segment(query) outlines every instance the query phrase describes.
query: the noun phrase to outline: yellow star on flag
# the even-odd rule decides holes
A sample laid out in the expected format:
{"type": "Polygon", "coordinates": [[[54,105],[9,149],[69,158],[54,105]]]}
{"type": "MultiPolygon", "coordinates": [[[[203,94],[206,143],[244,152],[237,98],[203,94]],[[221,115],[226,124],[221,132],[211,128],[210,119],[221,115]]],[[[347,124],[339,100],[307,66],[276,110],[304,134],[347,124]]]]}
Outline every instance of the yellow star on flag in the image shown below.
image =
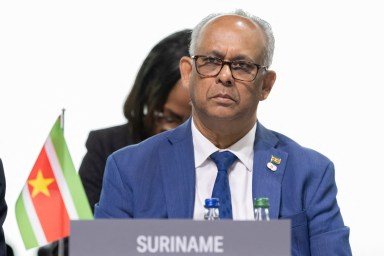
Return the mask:
{"type": "Polygon", "coordinates": [[[29,184],[33,187],[32,196],[33,197],[34,197],[40,193],[42,193],[46,195],[46,196],[50,196],[50,194],[48,188],[48,187],[54,180],[53,178],[49,178],[45,179],[43,175],[41,170],[39,168],[36,178],[33,180],[29,180],[28,183],[29,184]]]}

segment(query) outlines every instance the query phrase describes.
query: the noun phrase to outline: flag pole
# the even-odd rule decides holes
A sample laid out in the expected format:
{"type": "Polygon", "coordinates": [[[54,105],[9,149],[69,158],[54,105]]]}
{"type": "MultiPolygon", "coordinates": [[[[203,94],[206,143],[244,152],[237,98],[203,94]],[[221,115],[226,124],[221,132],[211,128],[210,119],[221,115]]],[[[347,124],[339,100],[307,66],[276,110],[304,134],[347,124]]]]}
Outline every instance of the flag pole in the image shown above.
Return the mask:
{"type": "Polygon", "coordinates": [[[64,242],[65,238],[61,238],[63,239],[59,239],[58,244],[58,256],[64,256],[64,242]]]}
{"type": "MultiPolygon", "coordinates": [[[[65,248],[64,242],[65,238],[61,238],[63,239],[59,239],[58,244],[58,256],[64,256],[64,252],[65,248]]],[[[64,134],[64,120],[65,108],[62,108],[62,112],[60,120],[60,126],[63,131],[64,134]]]]}
{"type": "Polygon", "coordinates": [[[62,112],[60,120],[61,120],[60,126],[63,131],[64,131],[64,122],[65,108],[62,108],[62,112]]]}

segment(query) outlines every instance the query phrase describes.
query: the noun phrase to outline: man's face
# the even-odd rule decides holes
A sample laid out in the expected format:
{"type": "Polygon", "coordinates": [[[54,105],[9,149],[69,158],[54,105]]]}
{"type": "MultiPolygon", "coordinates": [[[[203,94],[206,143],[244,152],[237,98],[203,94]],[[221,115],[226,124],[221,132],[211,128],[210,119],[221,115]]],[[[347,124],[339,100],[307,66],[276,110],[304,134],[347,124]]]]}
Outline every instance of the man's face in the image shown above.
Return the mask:
{"type": "MultiPolygon", "coordinates": [[[[264,81],[263,78],[267,72],[262,69],[259,70],[257,76],[253,81],[249,82],[240,81],[233,78],[229,65],[224,65],[219,74],[214,77],[203,77],[198,74],[194,63],[190,59],[189,75],[185,76],[189,82],[191,100],[194,108],[193,113],[194,118],[210,120],[234,120],[252,122],[256,121],[256,111],[259,101],[266,98],[271,88],[263,88],[264,81]]],[[[197,42],[196,55],[203,55],[217,57],[227,61],[242,60],[264,65],[262,55],[265,48],[265,38],[263,33],[257,25],[247,19],[234,15],[228,16],[219,17],[208,23],[202,30],[197,42]]],[[[183,70],[183,63],[181,67],[183,70]]]]}

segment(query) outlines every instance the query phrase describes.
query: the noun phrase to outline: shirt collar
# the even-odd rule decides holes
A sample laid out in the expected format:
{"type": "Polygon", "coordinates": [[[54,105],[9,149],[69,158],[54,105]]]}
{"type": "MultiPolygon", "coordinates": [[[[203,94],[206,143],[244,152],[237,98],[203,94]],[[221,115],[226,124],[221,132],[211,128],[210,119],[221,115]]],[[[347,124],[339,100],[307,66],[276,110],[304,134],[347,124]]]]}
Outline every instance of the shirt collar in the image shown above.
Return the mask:
{"type": "Polygon", "coordinates": [[[204,136],[197,128],[194,123],[192,118],[191,126],[194,149],[195,167],[200,167],[209,157],[213,153],[217,151],[221,151],[228,150],[235,154],[240,161],[244,164],[248,171],[252,171],[253,169],[254,142],[256,134],[256,122],[250,131],[242,138],[230,147],[226,149],[219,149],[204,136]]]}

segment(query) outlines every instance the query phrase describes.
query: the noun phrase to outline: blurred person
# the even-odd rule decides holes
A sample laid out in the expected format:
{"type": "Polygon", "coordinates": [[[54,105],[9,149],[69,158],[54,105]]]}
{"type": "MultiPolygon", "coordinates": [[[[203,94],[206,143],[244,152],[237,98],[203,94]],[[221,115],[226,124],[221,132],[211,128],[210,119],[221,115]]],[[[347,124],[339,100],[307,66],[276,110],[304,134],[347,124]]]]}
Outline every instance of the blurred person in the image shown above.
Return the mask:
{"type": "MultiPolygon", "coordinates": [[[[185,29],[171,34],[156,44],[148,54],[141,66],[137,74],[131,90],[124,104],[123,112],[128,122],[122,125],[91,131],[86,142],[87,151],[80,166],[79,173],[92,210],[94,210],[94,205],[99,201],[105,165],[108,156],[115,151],[129,145],[137,143],[155,134],[175,128],[189,118],[191,112],[191,108],[188,90],[186,87],[182,86],[179,65],[180,59],[184,56],[189,56],[188,48],[190,43],[191,29],[185,29]]],[[[41,248],[38,253],[39,256],[58,255],[58,249],[57,242],[41,248]]],[[[65,238],[65,255],[67,255],[68,240],[65,238]]]]}
{"type": "Polygon", "coordinates": [[[6,188],[6,184],[5,175],[3,167],[2,161],[0,158],[0,256],[4,255],[5,256],[7,252],[7,248],[8,248],[5,242],[4,232],[3,230],[3,226],[7,213],[7,205],[5,199],[6,188]]]}
{"type": "Polygon", "coordinates": [[[191,29],[186,29],[172,34],[168,36],[155,45],[146,58],[139,70],[132,88],[124,105],[124,114],[128,122],[122,125],[94,131],[91,131],[86,143],[87,152],[83,159],[79,170],[79,174],[83,183],[88,198],[93,211],[95,204],[99,201],[105,165],[107,158],[111,153],[128,145],[137,143],[151,136],[176,127],[188,119],[191,113],[191,108],[188,89],[182,86],[179,65],[180,59],[184,56],[189,56],[188,50],[191,33],[191,29]]]}
{"type": "Polygon", "coordinates": [[[134,146],[129,146],[110,155],[107,161],[100,200],[95,209],[95,218],[185,218],[202,220],[204,215],[204,199],[218,196],[220,200],[219,212],[222,219],[253,220],[253,198],[268,197],[270,204],[269,212],[271,219],[291,219],[292,255],[351,255],[349,240],[349,228],[344,224],[336,198],[337,191],[334,164],[325,156],[311,149],[306,148],[284,135],[264,127],[257,117],[258,104],[268,98],[276,78],[276,72],[270,69],[274,48],[274,38],[270,24],[256,16],[238,10],[231,13],[209,15],[196,26],[191,34],[190,57],[182,57],[180,64],[183,84],[189,89],[192,106],[192,117],[175,129],[154,136],[134,146]]]}

